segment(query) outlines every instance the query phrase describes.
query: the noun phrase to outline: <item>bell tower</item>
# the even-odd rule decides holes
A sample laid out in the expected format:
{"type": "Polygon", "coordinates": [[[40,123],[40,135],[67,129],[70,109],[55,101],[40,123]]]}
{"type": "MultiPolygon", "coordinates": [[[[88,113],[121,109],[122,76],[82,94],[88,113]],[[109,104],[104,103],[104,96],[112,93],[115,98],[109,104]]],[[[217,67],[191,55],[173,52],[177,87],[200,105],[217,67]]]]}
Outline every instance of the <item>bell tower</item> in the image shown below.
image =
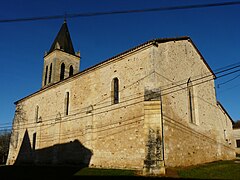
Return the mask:
{"type": "Polygon", "coordinates": [[[80,62],[80,52],[75,53],[71,39],[67,24],[65,19],[64,22],[61,27],[52,45],[51,46],[49,51],[45,53],[44,58],[44,64],[42,78],[42,88],[43,88],[50,85],[65,79],[79,72],[80,62]]]}

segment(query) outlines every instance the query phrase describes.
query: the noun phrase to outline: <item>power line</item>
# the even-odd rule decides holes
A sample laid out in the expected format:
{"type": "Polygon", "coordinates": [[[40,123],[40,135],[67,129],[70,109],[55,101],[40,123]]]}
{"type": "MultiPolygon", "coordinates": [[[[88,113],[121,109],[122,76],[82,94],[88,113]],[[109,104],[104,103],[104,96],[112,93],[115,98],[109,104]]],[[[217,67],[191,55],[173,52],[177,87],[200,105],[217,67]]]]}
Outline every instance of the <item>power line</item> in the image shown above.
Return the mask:
{"type": "Polygon", "coordinates": [[[240,66],[240,62],[236,62],[238,63],[234,63],[223,67],[221,67],[217,69],[213,70],[213,72],[218,72],[225,69],[230,68],[234,67],[232,68],[237,67],[239,67],[240,66]]]}
{"type": "Polygon", "coordinates": [[[240,77],[240,74],[238,74],[238,75],[224,82],[218,84],[217,86],[219,89],[221,84],[222,85],[232,81],[237,78],[240,77]]]}
{"type": "MultiPolygon", "coordinates": [[[[58,133],[60,132],[53,132],[53,134],[46,135],[42,136],[40,134],[40,139],[37,140],[38,143],[44,142],[44,143],[48,141],[49,142],[57,141],[60,136],[61,141],[68,139],[84,136],[87,133],[75,128],[75,130],[73,131],[64,133],[64,134],[58,133]]],[[[198,137],[202,137],[207,138],[213,141],[224,145],[224,144],[203,134],[200,132],[193,129],[189,129],[186,125],[179,123],[180,122],[165,115],[164,114],[164,119],[166,123],[167,123],[171,126],[173,126],[182,131],[189,134],[194,135],[198,137]]],[[[99,133],[103,131],[106,131],[110,129],[116,128],[117,129],[125,127],[123,126],[128,126],[129,124],[140,123],[142,122],[142,119],[143,115],[140,115],[140,116],[125,120],[125,123],[121,124],[118,124],[118,122],[115,123],[119,125],[120,126],[112,127],[110,126],[113,124],[106,124],[106,125],[99,128],[95,127],[91,128],[94,133],[99,133]]],[[[110,134],[104,134],[100,136],[100,137],[109,136],[110,134]]],[[[112,136],[112,133],[121,133],[119,130],[115,132],[111,132],[111,134],[112,136]]],[[[99,137],[96,137],[92,139],[92,141],[97,140],[99,137]]],[[[87,141],[89,141],[85,139],[85,141],[82,141],[82,143],[87,141]]],[[[25,129],[27,128],[23,128],[21,129],[25,129]]],[[[130,130],[129,128],[126,130],[130,130]]]]}
{"type": "MultiPolygon", "coordinates": [[[[167,95],[172,93],[177,92],[181,90],[187,89],[187,87],[183,87],[183,88],[176,90],[175,90],[168,92],[162,94],[162,96],[167,95]]],[[[233,71],[229,73],[224,74],[216,78],[219,78],[217,79],[224,77],[228,75],[233,74],[237,72],[240,72],[240,69],[239,69],[235,71],[233,71]]],[[[211,78],[209,79],[208,79],[204,81],[197,83],[196,83],[191,86],[188,87],[191,87],[202,84],[206,82],[214,80],[215,79],[211,78]]]]}
{"type": "Polygon", "coordinates": [[[240,84],[237,84],[233,86],[219,91],[217,92],[220,93],[234,89],[238,87],[240,87],[240,84]]]}
{"type": "Polygon", "coordinates": [[[8,123],[0,123],[0,126],[5,125],[11,124],[11,122],[6,122],[8,123]]]}
{"type": "MultiPolygon", "coordinates": [[[[56,136],[60,136],[61,140],[66,139],[75,138],[77,133],[79,138],[79,136],[83,136],[87,133],[78,129],[75,129],[74,131],[63,133],[65,134],[62,134],[58,132],[54,132],[53,134],[45,135],[39,140],[37,141],[40,142],[53,141],[57,139],[56,136]],[[54,137],[53,135],[54,133],[54,137]]],[[[143,115],[142,115],[128,119],[124,119],[126,120],[120,122],[124,124],[120,124],[117,122],[113,123],[119,125],[116,127],[111,127],[112,125],[112,123],[106,124],[101,126],[102,127],[93,127],[92,129],[95,133],[98,132],[106,131],[110,129],[116,128],[120,128],[124,126],[126,126],[130,124],[137,123],[141,122],[142,120],[143,115]]],[[[204,135],[199,132],[192,129],[188,129],[186,125],[181,124],[177,121],[165,115],[164,116],[165,121],[169,121],[169,123],[173,123],[171,122],[174,121],[174,126],[179,125],[183,126],[181,128],[180,126],[178,127],[182,129],[185,131],[193,132],[198,134],[200,135],[204,135]]],[[[13,129],[16,130],[25,129],[36,128],[40,128],[35,126],[33,127],[24,127],[13,129]]],[[[76,120],[80,118],[72,118],[74,119],[70,119],[70,121],[76,120]]],[[[55,125],[55,123],[53,124],[48,124],[49,128],[51,128],[50,125],[55,125]]],[[[62,121],[61,123],[65,123],[69,121],[69,120],[65,121],[62,121]]],[[[41,127],[46,126],[46,124],[42,125],[40,125],[41,127]]],[[[210,137],[205,136],[208,138],[210,137]]],[[[106,135],[109,136],[109,134],[106,135]]],[[[84,117],[79,117],[82,118],[84,117]]],[[[115,132],[118,133],[120,132],[115,132]]],[[[61,122],[57,122],[59,123],[61,122]]],[[[128,129],[129,131],[129,128],[128,129]]]]}
{"type": "Polygon", "coordinates": [[[127,10],[117,11],[94,12],[80,13],[76,13],[68,14],[66,13],[62,15],[45,16],[33,17],[26,17],[10,19],[0,19],[0,23],[19,22],[34,21],[43,20],[62,19],[68,18],[87,17],[97,16],[110,15],[122,14],[139,13],[153,12],[166,11],[178,10],[191,9],[196,9],[205,8],[216,7],[227,6],[240,5],[240,1],[234,1],[230,2],[215,3],[203,4],[190,5],[176,6],[171,6],[154,8],[144,9],[127,10]]]}
{"type": "MultiPolygon", "coordinates": [[[[69,116],[70,118],[65,120],[63,122],[78,120],[90,116],[87,114],[87,107],[83,107],[83,108],[75,110],[77,112],[75,113],[74,113],[69,116]],[[77,115],[80,115],[80,116],[77,117],[75,117],[77,115]],[[74,115],[74,118],[72,118],[70,117],[73,117],[74,115]],[[82,115],[80,114],[85,114],[83,115],[81,116],[82,115]]],[[[162,89],[161,92],[162,93],[161,96],[163,96],[177,92],[183,90],[187,89],[187,87],[182,87],[179,89],[175,89],[175,88],[185,84],[186,84],[186,82],[179,85],[179,86],[175,86],[175,85],[166,89],[162,89]],[[167,90],[171,90],[167,92],[163,92],[167,90]]],[[[225,69],[221,68],[222,70],[215,73],[221,73],[225,72],[227,73],[223,74],[216,78],[221,78],[229,75],[232,74],[236,73],[240,71],[240,69],[235,70],[230,72],[226,72],[226,71],[229,71],[239,67],[239,65],[235,65],[234,67],[228,68],[225,69]]],[[[140,96],[134,97],[130,99],[124,100],[126,101],[122,101],[119,103],[124,103],[129,102],[131,103],[127,105],[133,105],[140,102],[144,101],[143,99],[139,100],[137,99],[142,98],[144,97],[141,94],[140,96]],[[131,102],[129,101],[138,100],[137,102],[131,102]]],[[[45,116],[44,120],[45,124],[40,126],[51,126],[52,124],[51,122],[55,120],[56,118],[55,114],[48,117],[50,118],[46,118],[45,116]]],[[[33,119],[27,119],[35,122],[25,123],[24,123],[20,125],[26,126],[30,126],[27,128],[35,128],[35,124],[36,124],[33,117],[33,119]]],[[[211,78],[206,79],[206,80],[193,84],[192,85],[192,86],[196,86],[207,82],[210,81],[214,80],[214,79],[211,74],[211,78]]],[[[122,106],[118,107],[116,107],[110,110],[102,111],[93,113],[94,115],[99,114],[122,108],[122,106]]],[[[112,106],[108,104],[103,106],[94,108],[93,110],[95,111],[112,106]]],[[[202,80],[210,76],[204,76],[201,78],[193,79],[192,82],[196,81],[197,80],[202,80]]],[[[0,129],[5,128],[9,128],[12,126],[0,126],[0,129]]],[[[109,101],[105,102],[108,103],[109,103],[109,101]]],[[[228,67],[230,66],[225,66],[228,67]]],[[[131,97],[133,96],[132,94],[131,97]]]]}
{"type": "MultiPolygon", "coordinates": [[[[238,65],[239,63],[233,66],[229,65],[225,67],[229,67],[230,68],[225,68],[224,70],[224,67],[220,70],[216,72],[215,73],[215,74],[219,74],[235,69],[240,67],[240,65],[238,65]]],[[[167,88],[162,89],[161,91],[164,91],[175,88],[176,87],[180,87],[178,86],[185,85],[186,83],[186,79],[182,80],[177,82],[181,82],[181,84],[177,84],[173,86],[171,86],[167,88]]],[[[194,77],[196,78],[192,80],[192,82],[204,79],[205,78],[212,77],[213,75],[211,74],[209,74],[204,76],[198,75],[194,77]]],[[[227,75],[224,74],[222,75],[216,76],[215,80],[216,79],[218,79],[227,75]]],[[[236,70],[237,73],[240,70],[236,70]]],[[[229,73],[232,74],[232,72],[229,73]]],[[[172,85],[172,84],[173,83],[169,84],[172,85]]],[[[234,72],[235,74],[235,71],[234,72]]]]}
{"type": "MultiPolygon", "coordinates": [[[[185,80],[184,83],[182,83],[176,86],[176,85],[173,86],[165,89],[161,89],[162,96],[173,93],[186,89],[188,87],[182,87],[180,86],[186,84],[185,80]],[[180,89],[174,89],[177,87],[181,87],[182,88],[180,89]],[[172,90],[165,93],[162,93],[168,90],[172,90]]],[[[194,86],[199,85],[209,81],[215,80],[214,79],[211,74],[211,76],[207,75],[200,78],[194,79],[193,78],[192,82],[202,80],[208,77],[212,77],[207,79],[201,82],[196,83],[191,86],[194,86]]],[[[70,116],[74,115],[74,116],[78,114],[86,113],[87,111],[87,107],[84,107],[82,108],[74,111],[78,111],[70,116]]],[[[217,79],[220,78],[224,77],[228,75],[233,74],[240,71],[240,69],[236,69],[238,70],[231,71],[221,75],[222,76],[217,77],[217,79]]],[[[222,73],[227,71],[232,70],[239,67],[239,65],[236,65],[236,66],[229,68],[225,69],[221,68],[221,69],[224,69],[215,73],[222,73]]],[[[133,100],[135,100],[142,97],[142,95],[140,96],[134,97],[130,99],[124,100],[126,101],[121,101],[121,103],[126,102],[133,100]]],[[[52,120],[56,119],[56,115],[50,115],[48,121],[52,121],[52,120]]],[[[94,108],[95,111],[100,109],[109,107],[109,105],[105,105],[107,106],[103,106],[96,108],[94,108]]],[[[24,123],[24,125],[31,124],[35,124],[35,122],[31,123],[24,123]]],[[[108,101],[104,103],[109,103],[109,101],[108,101]]],[[[82,117],[85,117],[89,115],[86,115],[82,117]]],[[[120,108],[119,106],[117,109],[120,108]]],[[[115,110],[116,108],[112,109],[115,110]]],[[[181,81],[179,82],[184,82],[182,81],[181,81]]],[[[95,114],[100,114],[98,113],[97,113],[95,114]]],[[[131,97],[133,96],[132,94],[131,97]]],[[[46,118],[45,121],[46,123],[46,118]]],[[[7,127],[11,127],[9,126],[8,126],[7,127]]],[[[229,67],[228,65],[227,67],[229,67]]],[[[3,125],[2,127],[3,129],[3,125]]],[[[1,125],[0,127],[1,128],[1,125]]],[[[5,127],[7,126],[4,126],[5,127]]]]}

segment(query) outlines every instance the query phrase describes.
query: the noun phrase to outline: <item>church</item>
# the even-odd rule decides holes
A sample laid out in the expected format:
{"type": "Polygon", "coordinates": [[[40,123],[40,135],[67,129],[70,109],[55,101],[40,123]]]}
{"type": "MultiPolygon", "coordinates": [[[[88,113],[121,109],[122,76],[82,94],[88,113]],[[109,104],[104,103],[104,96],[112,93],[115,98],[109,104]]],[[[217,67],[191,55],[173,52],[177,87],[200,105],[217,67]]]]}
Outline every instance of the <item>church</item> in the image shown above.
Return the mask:
{"type": "Polygon", "coordinates": [[[189,36],[153,39],[130,49],[80,72],[80,52],[75,52],[66,21],[64,21],[49,51],[45,53],[44,58],[41,89],[15,102],[16,108],[13,122],[11,138],[7,163],[9,165],[25,163],[30,164],[57,164],[84,165],[89,167],[106,168],[137,169],[149,174],[165,174],[165,167],[187,166],[219,160],[235,159],[235,151],[233,141],[232,119],[217,99],[214,84],[215,75],[189,36]]]}

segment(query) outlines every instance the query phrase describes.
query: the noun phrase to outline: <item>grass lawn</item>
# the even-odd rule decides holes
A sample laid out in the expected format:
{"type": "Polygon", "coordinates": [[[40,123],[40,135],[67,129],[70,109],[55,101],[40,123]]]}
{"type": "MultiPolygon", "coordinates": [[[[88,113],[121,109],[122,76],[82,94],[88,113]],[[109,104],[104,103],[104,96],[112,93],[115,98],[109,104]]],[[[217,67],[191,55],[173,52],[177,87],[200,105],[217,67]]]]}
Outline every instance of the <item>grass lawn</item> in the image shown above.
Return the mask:
{"type": "Polygon", "coordinates": [[[180,178],[208,179],[240,179],[240,160],[232,160],[230,161],[219,161],[196,166],[179,169],[177,171],[180,178]]]}
{"type": "MultiPolygon", "coordinates": [[[[182,168],[170,168],[166,170],[167,174],[166,173],[165,177],[170,178],[177,178],[188,179],[186,178],[195,179],[240,179],[240,160],[232,160],[230,161],[220,161],[208,163],[200,165],[182,168]]],[[[140,173],[136,171],[132,170],[109,169],[88,168],[83,168],[74,174],[75,178],[77,176],[132,176],[139,177],[140,173]]],[[[160,177],[158,178],[162,178],[164,177],[160,177]]]]}
{"type": "Polygon", "coordinates": [[[73,175],[78,176],[134,176],[136,175],[136,171],[132,170],[128,170],[114,169],[107,169],[91,168],[87,168],[87,167],[82,169],[73,175]]]}
{"type": "MultiPolygon", "coordinates": [[[[194,179],[240,179],[240,160],[232,160],[230,161],[220,161],[208,163],[200,165],[182,168],[175,168],[167,169],[167,173],[165,177],[171,178],[194,179]]],[[[132,170],[109,169],[88,168],[84,168],[74,174],[76,176],[136,176],[134,177],[139,176],[139,172],[132,170]]],[[[162,178],[164,177],[160,177],[158,178],[162,178]]]]}
{"type": "MultiPolygon", "coordinates": [[[[27,165],[25,166],[0,166],[0,180],[25,179],[54,179],[81,179],[85,176],[129,176],[137,178],[143,178],[140,171],[133,170],[117,169],[107,169],[93,168],[74,166],[35,166],[27,165]]],[[[219,161],[195,166],[180,168],[166,168],[166,175],[163,177],[158,176],[158,177],[151,176],[153,178],[184,179],[240,179],[240,159],[228,161],[219,161]]],[[[151,177],[149,176],[147,178],[151,177]]]]}

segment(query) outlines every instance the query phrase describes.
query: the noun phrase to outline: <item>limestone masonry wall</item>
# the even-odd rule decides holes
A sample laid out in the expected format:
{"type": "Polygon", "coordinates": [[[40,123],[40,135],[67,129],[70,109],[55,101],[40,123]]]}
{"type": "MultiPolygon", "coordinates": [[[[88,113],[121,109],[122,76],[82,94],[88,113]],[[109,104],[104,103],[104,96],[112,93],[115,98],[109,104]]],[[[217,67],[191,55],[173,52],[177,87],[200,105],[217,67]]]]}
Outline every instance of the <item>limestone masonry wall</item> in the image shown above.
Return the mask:
{"type": "Polygon", "coordinates": [[[102,63],[65,80],[43,89],[17,102],[8,161],[8,165],[20,162],[31,163],[68,163],[75,164],[84,163],[92,167],[141,169],[155,161],[164,160],[166,166],[185,166],[222,159],[231,159],[235,156],[233,143],[230,142],[232,135],[231,120],[217,104],[214,86],[214,77],[194,45],[188,39],[147,45],[140,47],[102,63]],[[113,104],[113,79],[118,77],[119,85],[119,103],[113,104]],[[194,106],[191,110],[189,103],[189,93],[187,83],[190,77],[193,93],[192,102],[194,106]],[[161,146],[150,146],[153,137],[161,146]],[[194,122],[191,122],[190,112],[194,118],[194,122]],[[69,99],[66,97],[69,92],[69,99]],[[158,155],[153,156],[152,152],[158,155]]]}
{"type": "Polygon", "coordinates": [[[240,147],[237,147],[237,143],[236,140],[240,140],[240,129],[238,128],[236,128],[234,129],[233,130],[234,142],[233,143],[235,147],[236,153],[239,154],[240,154],[240,147]]]}

